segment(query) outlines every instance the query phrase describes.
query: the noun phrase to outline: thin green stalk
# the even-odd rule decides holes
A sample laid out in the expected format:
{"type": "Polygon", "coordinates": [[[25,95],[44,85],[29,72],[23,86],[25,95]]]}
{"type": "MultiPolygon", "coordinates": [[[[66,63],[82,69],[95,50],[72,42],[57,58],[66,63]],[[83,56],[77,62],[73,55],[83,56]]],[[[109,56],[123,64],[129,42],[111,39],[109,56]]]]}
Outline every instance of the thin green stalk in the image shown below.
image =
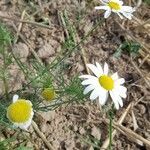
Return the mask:
{"type": "Polygon", "coordinates": [[[110,121],[109,119],[109,150],[112,150],[112,124],[113,118],[112,117],[112,113],[110,111],[109,117],[110,121]]]}
{"type": "Polygon", "coordinates": [[[8,101],[9,97],[8,94],[9,96],[8,91],[8,85],[4,74],[3,77],[3,81],[5,92],[6,98],[8,101]]]}
{"type": "MultiPolygon", "coordinates": [[[[11,52],[11,53],[17,64],[26,77],[28,77],[28,74],[27,69],[26,71],[21,63],[23,63],[17,58],[16,57],[13,52],[11,49],[11,52]]],[[[12,47],[10,43],[10,47],[12,50],[12,47]]]]}
{"type": "Polygon", "coordinates": [[[62,57],[59,61],[55,63],[55,62],[58,58],[59,57],[61,56],[56,57],[51,64],[46,67],[42,72],[31,81],[29,83],[28,82],[26,86],[27,86],[37,79],[38,78],[42,76],[46,71],[54,68],[63,62],[69,55],[81,45],[92,32],[96,30],[99,25],[103,23],[101,22],[105,22],[104,21],[105,20],[100,21],[86,34],[81,40],[81,41],[76,44],[72,49],[67,52],[66,52],[65,56],[62,57]]]}
{"type": "MultiPolygon", "coordinates": [[[[105,20],[103,20],[99,22],[85,35],[80,41],[80,42],[77,43],[70,51],[66,52],[66,54],[56,63],[52,66],[49,68],[51,69],[57,66],[57,65],[62,63],[72,52],[80,46],[80,44],[82,44],[93,31],[97,29],[96,28],[105,20]]],[[[54,59],[52,63],[56,61],[55,60],[58,58],[54,59]]]]}
{"type": "Polygon", "coordinates": [[[8,92],[8,87],[7,80],[5,75],[7,66],[6,61],[5,49],[3,45],[2,47],[2,51],[3,59],[3,76],[2,76],[4,87],[6,98],[7,99],[9,99],[8,92]]]}

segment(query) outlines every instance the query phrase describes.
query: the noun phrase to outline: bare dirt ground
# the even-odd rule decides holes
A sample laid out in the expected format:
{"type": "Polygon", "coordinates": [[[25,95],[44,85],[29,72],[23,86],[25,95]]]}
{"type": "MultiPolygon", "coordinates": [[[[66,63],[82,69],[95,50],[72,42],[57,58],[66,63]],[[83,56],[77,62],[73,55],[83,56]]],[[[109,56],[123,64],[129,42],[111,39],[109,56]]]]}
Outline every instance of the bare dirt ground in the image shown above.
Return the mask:
{"type": "MultiPolygon", "coordinates": [[[[116,110],[115,121],[117,121],[129,104],[132,102],[136,103],[123,122],[123,125],[127,128],[131,129],[146,139],[150,140],[150,85],[150,75],[149,71],[150,59],[150,47],[149,43],[150,39],[149,35],[150,25],[146,22],[150,16],[149,12],[150,8],[146,3],[142,3],[134,14],[136,17],[134,20],[128,21],[121,20],[117,17],[113,16],[103,23],[91,33],[89,37],[82,43],[82,47],[84,50],[84,59],[86,56],[86,61],[92,63],[96,61],[101,63],[108,62],[112,71],[118,71],[119,75],[126,79],[126,85],[128,88],[128,96],[124,103],[124,107],[117,111],[116,110]],[[138,54],[132,59],[129,51],[125,50],[118,57],[114,57],[116,50],[126,39],[136,41],[140,43],[141,47],[138,54]],[[138,127],[134,127],[137,122],[138,127]]],[[[69,22],[75,26],[79,38],[82,39],[98,21],[102,20],[103,14],[101,11],[95,11],[94,6],[98,5],[99,1],[94,0],[92,1],[62,0],[48,1],[32,0],[34,1],[22,0],[0,0],[0,20],[7,25],[7,26],[14,35],[18,34],[16,42],[13,46],[14,53],[19,56],[22,62],[30,65],[30,60],[35,56],[42,61],[46,65],[52,62],[55,58],[62,50],[62,46],[67,34],[61,22],[60,13],[65,10],[68,14],[69,22]],[[35,24],[29,22],[23,23],[21,29],[18,28],[21,22],[19,21],[23,15],[23,20],[29,20],[33,22],[44,23],[51,28],[43,27],[41,27],[35,24]]],[[[48,140],[56,150],[97,150],[101,146],[108,136],[108,125],[103,120],[106,116],[97,104],[88,101],[82,104],[78,104],[74,103],[67,106],[63,105],[55,110],[47,112],[39,112],[34,118],[35,121],[48,140]]],[[[47,148],[45,144],[31,126],[29,131],[31,132],[26,134],[22,132],[18,132],[10,130],[4,130],[1,135],[2,139],[14,136],[18,139],[13,144],[13,149],[22,143],[27,147],[38,150],[46,150],[47,148]]],[[[117,133],[113,141],[113,150],[150,150],[150,147],[147,146],[139,141],[134,140],[117,131],[117,133]]],[[[64,61],[69,67],[65,70],[68,79],[77,73],[85,73],[86,69],[84,65],[83,54],[80,50],[76,50],[64,61]]],[[[26,80],[24,76],[20,71],[17,65],[13,64],[10,68],[11,80],[9,84],[10,91],[15,91],[21,89],[26,80]]],[[[136,1],[129,1],[131,0],[125,2],[128,4],[136,5],[136,1]]]]}

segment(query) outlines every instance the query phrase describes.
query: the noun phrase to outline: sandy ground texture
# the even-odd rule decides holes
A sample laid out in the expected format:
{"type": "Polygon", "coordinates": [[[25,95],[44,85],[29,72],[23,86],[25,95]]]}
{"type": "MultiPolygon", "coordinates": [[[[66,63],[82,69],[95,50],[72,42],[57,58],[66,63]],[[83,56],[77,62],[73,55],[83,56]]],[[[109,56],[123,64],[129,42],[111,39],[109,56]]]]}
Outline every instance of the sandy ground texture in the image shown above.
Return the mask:
{"type": "MultiPolygon", "coordinates": [[[[92,32],[82,44],[82,47],[76,49],[64,62],[68,67],[65,71],[66,78],[69,79],[77,73],[77,72],[81,74],[86,72],[86,69],[84,65],[85,61],[89,63],[93,63],[96,61],[102,63],[107,61],[112,71],[117,71],[121,77],[125,78],[128,89],[128,96],[126,100],[124,100],[124,107],[115,112],[115,121],[117,121],[131,102],[135,103],[123,122],[123,126],[134,131],[140,136],[150,141],[150,84],[150,74],[149,70],[150,66],[150,47],[149,43],[150,39],[149,35],[150,27],[149,23],[147,21],[150,16],[149,12],[150,8],[146,3],[142,3],[134,14],[136,16],[132,21],[120,20],[118,16],[112,16],[106,21],[100,24],[98,28],[92,32]],[[126,49],[120,54],[116,53],[116,50],[126,39],[138,42],[142,45],[139,52],[135,57],[131,59],[131,54],[126,49]]],[[[66,10],[70,22],[76,29],[77,34],[75,38],[77,44],[99,21],[103,20],[103,11],[94,11],[94,6],[98,5],[100,1],[92,0],[83,0],[79,1],[75,0],[57,0],[53,1],[47,0],[41,1],[43,0],[0,0],[0,20],[5,23],[12,33],[16,35],[17,39],[12,48],[14,54],[20,58],[21,62],[31,67],[32,59],[35,57],[46,65],[52,62],[58,54],[64,55],[67,50],[62,48],[68,33],[63,26],[60,13],[66,10]],[[23,20],[31,20],[32,22],[23,23],[20,29],[18,28],[21,22],[19,22],[23,15],[23,20]],[[33,22],[41,23],[45,22],[46,26],[41,27],[33,22]]],[[[74,103],[67,105],[63,105],[55,110],[47,112],[39,112],[35,115],[34,119],[40,130],[45,136],[48,142],[53,146],[55,150],[96,150],[100,148],[108,137],[108,124],[104,121],[107,117],[104,110],[100,108],[98,104],[87,101],[87,102],[78,104],[74,103]]],[[[48,149],[44,142],[31,125],[28,133],[20,131],[13,131],[10,129],[2,129],[1,139],[12,137],[16,137],[17,140],[12,144],[13,149],[22,144],[26,147],[37,150],[46,150],[48,149]]],[[[150,150],[150,148],[142,142],[124,134],[119,131],[117,131],[113,141],[113,150],[150,150]]],[[[15,63],[9,67],[11,77],[9,81],[9,91],[14,92],[21,89],[26,82],[26,78],[15,63]]],[[[137,1],[130,0],[125,3],[135,6],[137,1]]],[[[0,89],[0,93],[3,94],[3,85],[0,89]]]]}

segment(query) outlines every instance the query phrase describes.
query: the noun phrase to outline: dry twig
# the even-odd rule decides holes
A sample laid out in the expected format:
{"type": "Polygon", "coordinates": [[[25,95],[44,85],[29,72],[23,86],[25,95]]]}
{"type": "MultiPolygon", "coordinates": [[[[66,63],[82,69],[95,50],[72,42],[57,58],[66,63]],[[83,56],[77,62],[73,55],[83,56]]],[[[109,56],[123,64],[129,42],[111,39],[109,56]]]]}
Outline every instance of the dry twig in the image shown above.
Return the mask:
{"type": "Polygon", "coordinates": [[[146,55],[148,56],[145,56],[139,66],[139,68],[147,61],[150,55],[146,55]]]}
{"type": "MultiPolygon", "coordinates": [[[[86,55],[85,51],[81,45],[80,46],[79,48],[81,49],[81,54],[83,61],[85,69],[88,74],[90,74],[89,70],[86,65],[87,63],[86,55]]],[[[76,34],[77,42],[75,43],[79,43],[81,41],[78,35],[79,34],[76,34]]]]}
{"type": "Polygon", "coordinates": [[[138,0],[135,7],[137,10],[138,6],[139,8],[142,3],[142,0],[138,0]]]}
{"type": "Polygon", "coordinates": [[[54,148],[52,146],[47,140],[45,136],[39,129],[37,125],[34,121],[32,121],[32,125],[37,134],[38,134],[45,144],[49,150],[54,150],[54,148]]]}
{"type": "MultiPolygon", "coordinates": [[[[18,37],[21,30],[22,26],[23,23],[21,21],[18,27],[16,38],[15,43],[18,41],[18,37]]],[[[22,21],[25,15],[26,11],[25,10],[22,12],[21,19],[22,21]]]]}
{"type": "Polygon", "coordinates": [[[47,25],[35,22],[31,21],[23,20],[21,20],[7,16],[4,16],[0,15],[0,18],[3,19],[11,20],[15,22],[19,22],[35,25],[33,26],[38,26],[44,28],[46,28],[51,30],[54,28],[47,25]]]}
{"type": "MultiPolygon", "coordinates": [[[[83,60],[84,66],[87,73],[90,74],[89,70],[86,65],[87,63],[87,61],[85,51],[82,47],[81,44],[79,47],[81,51],[82,56],[81,54],[83,60]]],[[[67,26],[64,19],[63,15],[60,11],[58,14],[59,14],[61,21],[62,25],[63,25],[66,36],[69,38],[69,34],[67,28],[67,26]]],[[[81,40],[80,39],[77,33],[75,34],[77,35],[73,35],[73,39],[75,44],[77,45],[78,42],[79,44],[81,40]]]]}
{"type": "Polygon", "coordinates": [[[131,62],[134,67],[140,75],[144,80],[148,87],[150,88],[150,82],[149,81],[145,76],[140,70],[136,64],[131,60],[131,62]]]}
{"type": "Polygon", "coordinates": [[[125,127],[115,122],[113,122],[113,126],[123,134],[126,136],[131,138],[134,142],[137,142],[138,145],[139,143],[137,141],[138,140],[142,142],[150,147],[150,141],[144,138],[133,131],[132,130],[125,127]]]}

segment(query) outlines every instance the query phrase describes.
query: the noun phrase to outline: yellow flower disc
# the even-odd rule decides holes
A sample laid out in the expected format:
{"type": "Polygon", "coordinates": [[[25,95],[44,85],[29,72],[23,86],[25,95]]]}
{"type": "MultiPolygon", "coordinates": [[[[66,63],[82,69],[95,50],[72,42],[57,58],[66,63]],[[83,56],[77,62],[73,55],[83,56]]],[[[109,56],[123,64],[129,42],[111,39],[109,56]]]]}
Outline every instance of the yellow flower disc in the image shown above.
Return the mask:
{"type": "Polygon", "coordinates": [[[54,99],[56,95],[55,90],[51,88],[45,88],[42,92],[42,96],[45,100],[50,101],[54,99]]]}
{"type": "Polygon", "coordinates": [[[116,2],[110,1],[108,4],[108,6],[112,9],[116,10],[120,10],[121,8],[120,4],[119,4],[116,2]]]}
{"type": "Polygon", "coordinates": [[[8,107],[7,111],[7,115],[8,119],[11,119],[9,120],[15,123],[23,123],[29,120],[31,116],[32,108],[31,104],[27,101],[24,99],[19,99],[14,103],[13,103],[8,107]]]}
{"type": "Polygon", "coordinates": [[[99,77],[99,82],[102,87],[107,90],[112,90],[114,87],[114,81],[111,77],[104,75],[103,75],[99,77]]]}

